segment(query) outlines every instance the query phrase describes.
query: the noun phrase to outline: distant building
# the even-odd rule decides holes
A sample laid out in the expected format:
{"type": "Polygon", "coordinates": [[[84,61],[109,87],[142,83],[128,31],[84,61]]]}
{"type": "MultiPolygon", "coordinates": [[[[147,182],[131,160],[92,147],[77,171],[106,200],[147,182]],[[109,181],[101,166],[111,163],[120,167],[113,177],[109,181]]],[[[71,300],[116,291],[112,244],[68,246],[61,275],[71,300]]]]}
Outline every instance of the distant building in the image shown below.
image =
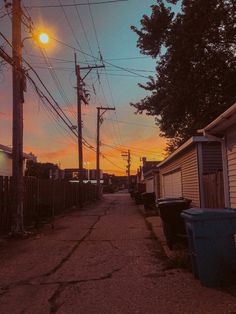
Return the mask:
{"type": "MultiPolygon", "coordinates": [[[[68,180],[78,180],[79,178],[79,169],[77,168],[68,168],[64,169],[64,178],[68,180]]],[[[97,173],[96,169],[83,169],[82,172],[82,176],[83,180],[89,180],[87,181],[95,180],[97,179],[96,174],[97,173]]],[[[103,173],[100,169],[100,179],[103,179],[103,173]]]]}
{"type": "MultiPolygon", "coordinates": [[[[0,176],[12,176],[12,148],[0,144],[0,176]]],[[[29,154],[23,153],[23,161],[24,173],[26,169],[26,164],[27,160],[37,161],[37,157],[31,153],[29,154]]]]}
{"type": "Polygon", "coordinates": [[[137,178],[137,182],[140,183],[145,184],[146,188],[146,192],[155,192],[155,193],[158,198],[159,194],[159,183],[158,176],[159,178],[158,170],[158,166],[160,163],[160,161],[147,161],[146,157],[143,157],[142,159],[143,165],[138,169],[137,178]]]}
{"type": "MultiPolygon", "coordinates": [[[[90,169],[89,172],[89,179],[92,180],[96,180],[97,179],[97,175],[95,174],[97,174],[97,170],[95,169],[90,169]]],[[[100,170],[100,179],[103,179],[103,172],[104,171],[100,170]]]]}

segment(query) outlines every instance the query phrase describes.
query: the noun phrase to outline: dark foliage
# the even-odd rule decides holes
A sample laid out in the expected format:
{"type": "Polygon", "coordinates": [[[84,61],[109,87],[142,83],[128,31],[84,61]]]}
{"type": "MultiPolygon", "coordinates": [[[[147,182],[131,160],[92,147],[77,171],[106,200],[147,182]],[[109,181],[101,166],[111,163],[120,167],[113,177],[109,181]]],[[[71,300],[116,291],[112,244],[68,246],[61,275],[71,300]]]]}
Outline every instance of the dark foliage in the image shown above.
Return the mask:
{"type": "Polygon", "coordinates": [[[50,163],[43,163],[35,162],[30,160],[27,162],[25,175],[27,176],[31,176],[43,179],[48,179],[52,177],[55,172],[59,170],[59,168],[57,165],[50,163]]]}
{"type": "MultiPolygon", "coordinates": [[[[146,14],[141,20],[142,26],[140,30],[133,26],[131,28],[138,36],[137,46],[142,53],[157,59],[156,77],[151,79],[145,86],[140,84],[143,89],[150,91],[150,96],[146,97],[139,102],[131,105],[137,109],[137,113],[144,113],[156,116],[156,121],[160,128],[161,134],[169,139],[168,151],[170,152],[196,133],[196,130],[206,125],[236,101],[236,0],[182,0],[181,11],[177,14],[173,14],[173,5],[169,7],[161,0],[157,0],[157,4],[152,6],[152,13],[149,18],[146,14]]],[[[168,0],[170,4],[178,4],[178,0],[168,0]]]]}

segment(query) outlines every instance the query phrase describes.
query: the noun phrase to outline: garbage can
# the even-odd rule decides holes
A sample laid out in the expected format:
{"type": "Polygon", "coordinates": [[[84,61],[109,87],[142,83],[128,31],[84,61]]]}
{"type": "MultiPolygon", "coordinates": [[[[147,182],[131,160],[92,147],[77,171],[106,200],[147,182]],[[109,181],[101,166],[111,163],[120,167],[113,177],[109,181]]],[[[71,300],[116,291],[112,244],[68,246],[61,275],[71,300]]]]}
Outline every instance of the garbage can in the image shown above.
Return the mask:
{"type": "Polygon", "coordinates": [[[158,202],[158,207],[161,219],[162,219],[163,225],[163,229],[167,242],[168,248],[172,249],[174,244],[178,243],[182,239],[183,239],[182,235],[186,235],[184,220],[180,215],[183,210],[188,209],[191,202],[191,200],[181,198],[175,198],[177,199],[171,198],[164,199],[163,200],[158,202]]]}
{"type": "Polygon", "coordinates": [[[230,283],[233,281],[236,283],[236,210],[230,209],[204,209],[192,208],[184,211],[181,215],[185,221],[188,238],[193,273],[196,278],[199,278],[202,285],[212,287],[230,283]]]}
{"type": "Polygon", "coordinates": [[[154,208],[155,206],[156,197],[155,196],[155,192],[147,192],[149,193],[145,192],[147,193],[142,193],[142,197],[145,210],[149,210],[154,208]]]}
{"type": "Polygon", "coordinates": [[[141,193],[136,191],[135,193],[134,191],[134,198],[135,202],[137,205],[142,204],[143,204],[142,195],[141,193]]]}

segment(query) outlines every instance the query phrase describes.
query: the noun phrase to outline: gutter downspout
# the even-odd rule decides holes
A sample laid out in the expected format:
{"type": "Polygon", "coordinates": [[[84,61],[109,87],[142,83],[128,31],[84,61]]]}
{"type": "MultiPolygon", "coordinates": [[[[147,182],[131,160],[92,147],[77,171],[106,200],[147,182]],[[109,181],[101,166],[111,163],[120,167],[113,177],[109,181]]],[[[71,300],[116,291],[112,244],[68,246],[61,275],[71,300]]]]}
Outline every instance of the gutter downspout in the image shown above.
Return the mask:
{"type": "Polygon", "coordinates": [[[222,146],[222,153],[223,171],[223,176],[224,188],[224,192],[225,206],[226,208],[230,208],[231,206],[230,201],[229,184],[228,171],[227,154],[226,144],[225,140],[227,140],[224,138],[221,144],[222,146]]]}
{"type": "Polygon", "coordinates": [[[226,145],[226,141],[225,137],[221,138],[217,137],[207,133],[208,132],[204,131],[204,135],[210,138],[212,138],[216,140],[217,141],[221,142],[222,152],[222,157],[223,175],[224,192],[224,196],[225,208],[230,208],[230,198],[229,187],[228,172],[227,153],[226,145]]]}
{"type": "Polygon", "coordinates": [[[200,202],[200,206],[201,208],[205,208],[205,193],[204,188],[203,171],[203,164],[202,147],[202,143],[197,143],[197,152],[198,166],[198,170],[199,186],[200,202]]]}

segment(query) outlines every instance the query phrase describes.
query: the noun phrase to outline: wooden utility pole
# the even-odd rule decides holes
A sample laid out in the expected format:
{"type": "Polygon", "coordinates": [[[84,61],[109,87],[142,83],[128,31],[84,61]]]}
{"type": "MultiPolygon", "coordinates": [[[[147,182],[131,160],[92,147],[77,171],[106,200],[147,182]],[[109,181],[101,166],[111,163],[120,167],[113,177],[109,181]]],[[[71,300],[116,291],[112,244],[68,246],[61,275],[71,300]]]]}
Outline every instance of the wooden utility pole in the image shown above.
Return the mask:
{"type": "Polygon", "coordinates": [[[127,167],[128,181],[128,190],[130,190],[130,173],[131,163],[131,159],[130,150],[128,150],[128,161],[127,159],[128,163],[127,167]]]}
{"type": "Polygon", "coordinates": [[[24,231],[23,216],[23,118],[24,88],[25,76],[22,67],[22,52],[21,29],[21,19],[22,17],[21,0],[13,0],[12,5],[12,58],[14,63],[12,75],[13,87],[13,127],[12,154],[13,158],[12,167],[13,192],[12,199],[12,233],[21,233],[24,231]]]}
{"type": "Polygon", "coordinates": [[[82,101],[86,104],[88,104],[85,96],[84,93],[83,85],[84,85],[83,81],[87,75],[91,72],[92,69],[99,68],[103,68],[106,66],[102,65],[98,65],[85,67],[81,67],[77,64],[76,55],[75,53],[75,71],[77,79],[77,120],[78,140],[78,163],[79,167],[78,171],[79,181],[83,183],[83,146],[82,125],[82,120],[81,109],[82,101]],[[89,70],[86,74],[82,79],[81,75],[81,70],[89,70]]]}
{"type": "Polygon", "coordinates": [[[122,152],[121,156],[126,158],[127,162],[127,171],[126,171],[128,178],[128,190],[130,190],[130,176],[131,160],[131,154],[129,149],[127,152],[122,152]]]}
{"type": "Polygon", "coordinates": [[[111,110],[115,110],[115,108],[107,107],[97,107],[97,141],[96,158],[96,172],[97,182],[98,192],[100,192],[100,127],[103,121],[102,122],[102,117],[105,113],[106,111],[111,110]]]}
{"type": "Polygon", "coordinates": [[[80,71],[80,66],[76,64],[76,68],[77,86],[77,120],[78,140],[78,164],[79,168],[78,175],[79,181],[83,181],[82,173],[83,169],[83,152],[82,133],[82,122],[81,111],[82,91],[80,71]]]}

